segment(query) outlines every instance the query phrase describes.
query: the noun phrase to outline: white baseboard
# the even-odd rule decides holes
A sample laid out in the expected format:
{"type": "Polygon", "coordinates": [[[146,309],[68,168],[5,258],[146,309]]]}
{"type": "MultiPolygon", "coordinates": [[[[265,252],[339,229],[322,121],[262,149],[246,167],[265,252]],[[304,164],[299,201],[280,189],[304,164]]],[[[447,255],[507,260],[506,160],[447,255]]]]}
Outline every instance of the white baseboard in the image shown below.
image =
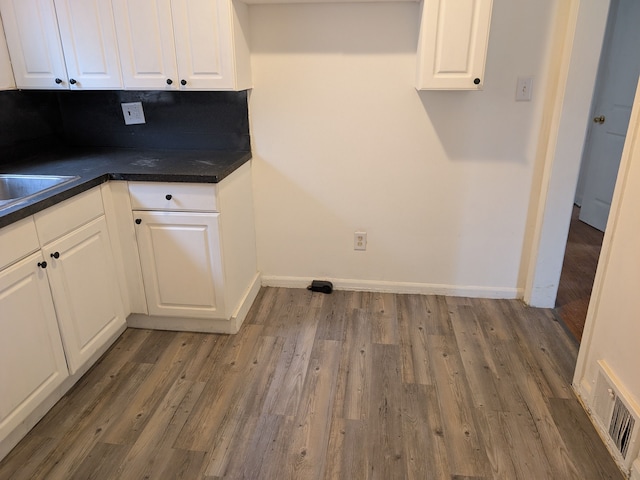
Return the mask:
{"type": "MultiPolygon", "coordinates": [[[[332,282],[335,290],[378,292],[404,294],[421,294],[500,299],[510,299],[521,298],[523,294],[523,289],[500,287],[465,286],[403,282],[327,278],[323,277],[322,280],[328,280],[332,282]]],[[[270,276],[263,275],[262,280],[262,286],[294,288],[306,288],[313,279],[304,277],[270,276]]]]}

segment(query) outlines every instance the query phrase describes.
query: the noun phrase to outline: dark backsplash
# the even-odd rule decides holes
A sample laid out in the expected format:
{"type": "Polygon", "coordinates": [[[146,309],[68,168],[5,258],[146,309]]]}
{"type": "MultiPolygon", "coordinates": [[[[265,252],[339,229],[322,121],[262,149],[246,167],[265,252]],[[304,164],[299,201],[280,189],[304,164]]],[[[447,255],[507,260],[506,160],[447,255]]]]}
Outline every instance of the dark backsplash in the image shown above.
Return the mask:
{"type": "Polygon", "coordinates": [[[247,92],[171,92],[99,91],[46,92],[40,91],[11,91],[0,93],[0,148],[12,150],[21,145],[57,141],[67,145],[172,149],[201,149],[235,151],[250,151],[247,92]],[[125,126],[120,103],[142,101],[146,124],[125,126]]]}
{"type": "Polygon", "coordinates": [[[144,92],[132,91],[75,91],[58,93],[61,114],[63,121],[66,143],[77,145],[155,148],[170,149],[199,149],[249,151],[250,145],[247,103],[247,92],[196,92],[148,91],[144,92]],[[146,124],[125,126],[120,103],[142,101],[146,124]]]}
{"type": "Polygon", "coordinates": [[[23,148],[27,146],[32,146],[37,143],[49,144],[56,141],[62,137],[62,121],[57,98],[52,92],[32,91],[0,91],[0,147],[3,151],[23,148]]]}

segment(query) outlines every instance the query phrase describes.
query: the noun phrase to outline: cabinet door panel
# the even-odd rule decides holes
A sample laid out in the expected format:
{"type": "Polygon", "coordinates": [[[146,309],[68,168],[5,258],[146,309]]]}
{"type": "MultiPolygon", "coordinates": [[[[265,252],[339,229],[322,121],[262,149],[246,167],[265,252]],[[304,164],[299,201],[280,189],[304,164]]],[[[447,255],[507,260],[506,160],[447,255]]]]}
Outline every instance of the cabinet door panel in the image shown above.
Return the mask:
{"type": "Polygon", "coordinates": [[[70,80],[73,79],[77,82],[70,85],[71,89],[85,88],[92,89],[120,89],[122,85],[113,14],[110,3],[100,0],[55,0],[55,4],[61,38],[64,50],[67,69],[70,80]]]}
{"type": "Polygon", "coordinates": [[[113,0],[113,6],[116,23],[124,83],[126,89],[175,89],[179,86],[172,24],[170,0],[113,0]],[[166,80],[172,81],[169,85],[166,80]]]}
{"type": "Polygon", "coordinates": [[[62,47],[59,34],[53,0],[0,0],[0,8],[15,77],[16,85],[20,88],[47,89],[68,89],[67,75],[62,47]],[[60,83],[55,82],[56,78],[61,79],[60,83]]]}
{"type": "Polygon", "coordinates": [[[194,318],[225,318],[222,291],[222,258],[220,250],[218,219],[220,214],[184,212],[145,212],[135,211],[134,216],[142,221],[137,227],[138,243],[149,313],[153,315],[170,316],[184,316],[194,318]]]}
{"type": "Polygon", "coordinates": [[[6,43],[4,31],[1,21],[0,23],[0,90],[7,90],[15,88],[15,81],[13,76],[13,72],[6,43]]]}
{"type": "Polygon", "coordinates": [[[231,2],[227,0],[172,0],[172,8],[178,68],[181,79],[187,82],[184,88],[189,89],[231,89],[233,85],[233,66],[231,18],[231,2]]]}
{"type": "Polygon", "coordinates": [[[492,5],[492,0],[424,0],[418,54],[418,88],[429,89],[478,89],[482,87],[492,5]]]}
{"type": "Polygon", "coordinates": [[[65,359],[46,273],[47,272],[36,265],[43,260],[42,254],[38,252],[0,272],[0,331],[0,383],[2,390],[0,397],[0,441],[9,433],[45,398],[59,386],[68,375],[65,359]]]}
{"type": "Polygon", "coordinates": [[[102,216],[42,249],[46,258],[50,260],[48,270],[63,340],[69,363],[70,370],[73,374],[103,343],[125,323],[124,314],[119,294],[105,218],[102,216]]]}

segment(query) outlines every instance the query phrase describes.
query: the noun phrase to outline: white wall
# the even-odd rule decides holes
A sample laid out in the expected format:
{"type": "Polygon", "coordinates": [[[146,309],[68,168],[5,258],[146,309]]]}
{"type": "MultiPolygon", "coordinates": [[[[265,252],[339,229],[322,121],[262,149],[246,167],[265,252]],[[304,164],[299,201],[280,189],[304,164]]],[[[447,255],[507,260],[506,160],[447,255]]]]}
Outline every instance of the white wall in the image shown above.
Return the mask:
{"type": "Polygon", "coordinates": [[[495,0],[484,92],[416,92],[414,85],[420,6],[416,3],[372,4],[271,5],[250,7],[251,43],[254,88],[250,98],[258,259],[266,284],[302,285],[310,278],[332,278],[338,287],[513,297],[520,293],[519,272],[541,115],[550,37],[556,1],[495,0]],[[533,102],[514,102],[517,75],[534,75],[533,102]],[[353,252],[353,233],[358,230],[369,232],[367,252],[353,252]]]}
{"type": "Polygon", "coordinates": [[[640,237],[640,223],[638,219],[638,206],[640,202],[640,89],[637,94],[621,165],[596,277],[574,379],[574,384],[587,406],[594,408],[593,388],[598,374],[598,361],[603,360],[611,370],[627,401],[636,411],[640,411],[640,375],[637,370],[640,365],[640,295],[640,249],[637,242],[640,237]]]}

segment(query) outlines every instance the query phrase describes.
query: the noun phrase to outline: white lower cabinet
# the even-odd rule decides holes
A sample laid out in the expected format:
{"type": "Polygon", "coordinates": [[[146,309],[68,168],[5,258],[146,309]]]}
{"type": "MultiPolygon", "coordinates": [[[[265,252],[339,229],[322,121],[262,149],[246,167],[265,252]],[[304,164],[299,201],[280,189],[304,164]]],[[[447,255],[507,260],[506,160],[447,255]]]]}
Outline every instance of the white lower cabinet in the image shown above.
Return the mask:
{"type": "Polygon", "coordinates": [[[138,245],[149,314],[154,315],[196,318],[224,318],[226,314],[224,306],[223,287],[223,272],[219,238],[218,213],[147,211],[134,211],[137,227],[138,245]]]}
{"type": "Polygon", "coordinates": [[[110,345],[126,327],[124,310],[119,291],[100,188],[95,188],[2,229],[0,233],[0,372],[0,460],[17,443],[110,345]]]}
{"type": "Polygon", "coordinates": [[[61,238],[46,245],[42,250],[49,263],[48,272],[70,372],[74,373],[125,324],[124,314],[118,291],[117,280],[105,217],[101,216],[61,238]]]}
{"type": "Polygon", "coordinates": [[[45,261],[42,255],[39,251],[0,271],[0,328],[2,332],[0,336],[0,383],[2,391],[0,398],[0,444],[44,399],[55,391],[69,375],[56,319],[56,315],[50,291],[45,261]]]}

